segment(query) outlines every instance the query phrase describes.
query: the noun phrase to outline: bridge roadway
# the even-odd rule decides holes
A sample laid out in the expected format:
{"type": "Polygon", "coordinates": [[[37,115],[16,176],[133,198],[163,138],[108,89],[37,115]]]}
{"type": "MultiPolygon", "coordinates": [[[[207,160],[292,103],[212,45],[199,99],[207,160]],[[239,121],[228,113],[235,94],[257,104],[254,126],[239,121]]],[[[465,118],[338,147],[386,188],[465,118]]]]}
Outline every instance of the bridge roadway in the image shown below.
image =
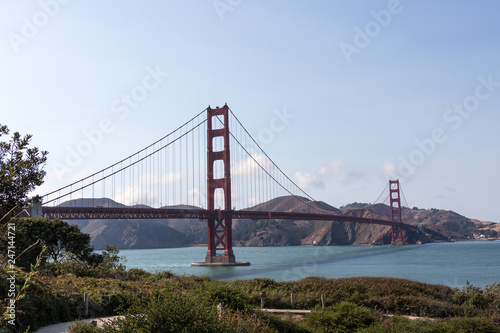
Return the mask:
{"type": "Polygon", "coordinates": [[[202,220],[210,218],[219,218],[224,217],[230,214],[233,219],[277,219],[300,220],[318,220],[374,224],[406,228],[407,229],[418,230],[418,226],[387,220],[357,217],[338,214],[322,213],[275,212],[240,210],[229,211],[223,210],[216,210],[212,211],[201,209],[146,208],[133,208],[127,207],[123,208],[101,207],[42,207],[42,216],[51,219],[60,219],[64,220],[77,219],[81,220],[84,219],[198,219],[202,220]]]}

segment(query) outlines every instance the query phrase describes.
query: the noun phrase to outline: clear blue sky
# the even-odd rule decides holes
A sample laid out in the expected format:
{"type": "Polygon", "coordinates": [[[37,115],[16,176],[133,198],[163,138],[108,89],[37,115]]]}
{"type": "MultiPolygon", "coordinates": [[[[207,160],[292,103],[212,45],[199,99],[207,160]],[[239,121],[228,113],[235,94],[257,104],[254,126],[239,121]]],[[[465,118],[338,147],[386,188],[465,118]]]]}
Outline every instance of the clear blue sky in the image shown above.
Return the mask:
{"type": "Polygon", "coordinates": [[[499,3],[494,1],[265,1],[261,0],[95,1],[44,0],[25,2],[11,0],[0,3],[0,122],[13,130],[34,135],[33,144],[50,152],[45,185],[39,191],[43,193],[108,165],[156,140],[208,106],[228,104],[255,137],[269,126],[278,112],[294,115],[266,146],[267,153],[294,179],[314,197],[338,207],[351,202],[373,202],[391,178],[399,178],[410,206],[452,210],[471,218],[500,222],[498,210],[500,153],[500,74],[499,3]],[[63,173],[57,172],[57,166],[64,165],[69,151],[85,138],[84,133],[100,127],[107,129],[102,141],[92,147],[91,154],[63,173]],[[121,96],[142,85],[149,72],[156,72],[156,81],[146,80],[147,95],[127,111],[117,112],[121,96]]]}

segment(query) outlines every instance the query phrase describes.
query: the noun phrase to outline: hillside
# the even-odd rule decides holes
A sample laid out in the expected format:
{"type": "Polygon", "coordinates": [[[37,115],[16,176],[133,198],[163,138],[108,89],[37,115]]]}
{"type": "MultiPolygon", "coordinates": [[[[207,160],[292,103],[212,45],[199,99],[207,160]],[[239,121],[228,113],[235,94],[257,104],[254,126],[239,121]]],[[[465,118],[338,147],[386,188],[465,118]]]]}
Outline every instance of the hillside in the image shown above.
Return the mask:
{"type": "MultiPolygon", "coordinates": [[[[316,245],[391,244],[391,228],[386,226],[330,221],[284,220],[233,220],[233,240],[235,246],[316,245]]],[[[207,240],[206,221],[169,219],[171,220],[147,220],[143,221],[133,220],[82,220],[69,222],[78,225],[81,230],[91,236],[91,243],[97,249],[104,249],[106,244],[116,244],[119,249],[160,248],[193,246],[206,244],[207,240]]],[[[410,244],[420,242],[444,241],[450,238],[457,240],[473,239],[475,233],[495,237],[500,233],[500,224],[470,219],[451,211],[432,209],[404,208],[402,213],[404,222],[412,224],[425,226],[426,234],[414,232],[405,232],[405,242],[410,244]]],[[[381,204],[372,205],[360,203],[354,203],[337,209],[323,202],[314,202],[304,198],[285,196],[248,208],[248,210],[316,213],[321,212],[382,219],[389,219],[390,209],[387,205],[381,204]]],[[[109,199],[79,199],[78,203],[73,200],[72,205],[125,207],[109,199]]],[[[176,208],[190,209],[195,207],[180,206],[176,208]]],[[[66,201],[65,206],[71,204],[66,201]]]]}
{"type": "MultiPolygon", "coordinates": [[[[483,234],[495,238],[500,234],[500,223],[486,222],[468,218],[452,211],[436,209],[423,209],[402,207],[402,214],[403,221],[410,224],[423,226],[431,232],[438,241],[440,233],[446,240],[452,238],[456,240],[469,240],[474,239],[474,234],[483,234]]],[[[355,214],[359,216],[371,217],[378,216],[390,217],[390,207],[383,204],[377,204],[373,205],[356,203],[342,207],[343,214],[355,214]],[[358,208],[351,208],[354,206],[358,208]]]]}
{"type": "Polygon", "coordinates": [[[134,249],[157,248],[182,247],[189,244],[188,238],[183,233],[156,221],[150,220],[141,221],[131,220],[90,220],[85,222],[85,227],[80,222],[78,224],[82,232],[88,233],[91,237],[91,243],[95,249],[105,249],[107,244],[115,244],[120,249],[134,249]]]}
{"type": "MultiPolygon", "coordinates": [[[[392,239],[391,228],[386,226],[330,221],[271,220],[266,222],[260,221],[249,226],[245,226],[248,232],[235,235],[234,239],[236,245],[247,246],[292,245],[347,245],[370,244],[376,243],[381,244],[390,244],[392,239]],[[247,237],[241,237],[242,234],[247,237]]],[[[282,197],[255,207],[254,210],[262,210],[294,212],[306,212],[315,213],[322,212],[370,218],[389,219],[389,214],[385,214],[383,207],[374,206],[371,208],[361,204],[363,208],[351,209],[352,205],[345,209],[341,210],[320,202],[311,202],[306,199],[298,200],[292,197],[282,197]],[[279,208],[273,210],[272,204],[279,208]]],[[[405,243],[414,243],[418,241],[430,242],[433,238],[414,232],[405,232],[405,243]]],[[[439,235],[438,239],[445,239],[443,235],[439,235]]],[[[388,213],[390,207],[385,206],[388,213]]]]}

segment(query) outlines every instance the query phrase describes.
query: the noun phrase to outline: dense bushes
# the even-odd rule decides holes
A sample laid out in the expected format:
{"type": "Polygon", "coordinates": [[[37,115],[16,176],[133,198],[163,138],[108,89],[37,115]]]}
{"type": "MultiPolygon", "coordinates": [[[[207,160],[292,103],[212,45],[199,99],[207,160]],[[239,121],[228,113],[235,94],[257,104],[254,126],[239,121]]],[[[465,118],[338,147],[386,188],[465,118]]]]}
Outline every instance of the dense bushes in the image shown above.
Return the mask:
{"type": "Polygon", "coordinates": [[[181,292],[167,288],[161,292],[157,292],[147,295],[135,302],[133,306],[128,310],[124,318],[120,318],[105,326],[105,332],[119,332],[123,333],[142,332],[146,333],[153,332],[161,333],[166,332],[201,332],[272,332],[267,323],[248,312],[232,311],[223,308],[219,309],[215,306],[212,299],[207,298],[205,294],[197,294],[186,295],[181,292]]]}
{"type": "MultiPolygon", "coordinates": [[[[100,254],[94,253],[88,256],[85,260],[81,259],[73,254],[67,252],[63,255],[62,260],[45,263],[42,265],[41,274],[46,275],[58,276],[66,274],[72,274],[79,277],[119,278],[123,277],[126,270],[125,265],[121,263],[122,258],[118,255],[119,251],[115,246],[107,245],[105,250],[100,254]]],[[[142,271],[146,274],[151,274],[146,272],[142,271]]]]}
{"type": "Polygon", "coordinates": [[[251,302],[248,296],[239,290],[226,283],[215,281],[204,281],[196,286],[191,294],[195,297],[200,295],[205,299],[212,304],[222,304],[226,308],[233,310],[244,310],[250,308],[251,302]]]}
{"type": "Polygon", "coordinates": [[[353,332],[359,329],[369,327],[376,319],[369,309],[349,302],[342,302],[324,309],[317,308],[316,311],[310,313],[305,316],[304,323],[315,332],[319,332],[323,333],[330,332],[339,332],[346,333],[353,332]]]}
{"type": "MultiPolygon", "coordinates": [[[[25,292],[27,297],[18,302],[18,329],[35,328],[57,322],[84,318],[83,293],[89,293],[89,314],[94,317],[125,314],[125,319],[119,321],[116,328],[107,327],[109,333],[118,328],[121,332],[153,330],[159,332],[174,331],[185,325],[184,331],[257,332],[399,332],[413,331],[432,332],[498,332],[500,325],[500,285],[496,284],[482,288],[468,285],[461,289],[391,278],[344,278],[340,279],[308,278],[297,281],[280,282],[268,279],[242,280],[227,282],[213,280],[206,276],[181,276],[166,272],[152,274],[136,268],[114,274],[105,273],[100,277],[81,277],[71,274],[38,276],[25,292]],[[295,294],[295,308],[314,310],[307,316],[266,314],[258,310],[260,303],[260,291],[267,291],[266,308],[290,308],[290,293],[295,294]],[[411,315],[427,318],[424,320],[408,320],[401,317],[411,315]],[[321,309],[320,294],[325,295],[326,307],[321,309]],[[220,302],[223,306],[221,321],[217,307],[220,302]]],[[[27,275],[19,270],[18,282],[23,283],[27,275]]],[[[7,279],[5,266],[0,272],[0,278],[7,279]]],[[[0,290],[0,297],[6,297],[4,290],[0,290]]]]}
{"type": "MultiPolygon", "coordinates": [[[[90,261],[99,257],[94,252],[90,242],[90,236],[80,231],[76,225],[71,225],[64,221],[56,219],[52,220],[44,218],[12,218],[9,222],[15,226],[15,242],[16,250],[23,254],[16,259],[16,266],[29,269],[32,264],[34,264],[38,256],[42,255],[42,262],[52,261],[56,262],[60,261],[65,254],[70,254],[79,260],[91,262],[90,261]],[[44,246],[44,251],[41,250],[44,246]]],[[[6,253],[7,242],[0,242],[0,249],[1,253],[6,253]]]]}
{"type": "Polygon", "coordinates": [[[290,304],[290,294],[294,292],[296,308],[313,308],[319,304],[320,295],[324,294],[327,306],[346,301],[362,305],[383,312],[407,315],[427,315],[435,317],[440,317],[458,314],[452,300],[454,289],[439,285],[431,285],[409,280],[389,278],[376,278],[366,277],[333,279],[314,277],[310,277],[294,282],[278,282],[267,279],[241,280],[230,283],[249,295],[254,304],[259,304],[259,293],[262,289],[267,291],[266,305],[276,308],[288,308],[290,304]]]}
{"type": "Polygon", "coordinates": [[[500,329],[496,326],[481,318],[454,318],[445,322],[441,322],[418,320],[411,320],[406,318],[397,317],[378,322],[367,328],[359,330],[360,333],[388,333],[411,332],[447,333],[470,333],[474,332],[493,333],[500,332],[500,329]]]}

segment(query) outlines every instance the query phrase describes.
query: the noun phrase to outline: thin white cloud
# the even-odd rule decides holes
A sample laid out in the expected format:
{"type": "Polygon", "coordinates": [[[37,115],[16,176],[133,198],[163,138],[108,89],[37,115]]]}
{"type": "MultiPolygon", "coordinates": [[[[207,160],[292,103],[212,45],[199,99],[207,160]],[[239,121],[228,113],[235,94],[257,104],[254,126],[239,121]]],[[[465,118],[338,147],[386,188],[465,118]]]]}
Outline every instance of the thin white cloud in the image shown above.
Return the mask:
{"type": "Polygon", "coordinates": [[[315,189],[324,189],[328,183],[335,181],[344,186],[352,185],[368,177],[368,172],[357,166],[347,164],[343,159],[337,160],[325,163],[319,166],[317,171],[313,174],[300,172],[295,172],[294,175],[298,185],[304,190],[315,189]]]}
{"type": "Polygon", "coordinates": [[[382,175],[384,179],[392,179],[397,177],[397,168],[395,164],[391,162],[387,162],[383,163],[381,170],[382,175]]]}
{"type": "Polygon", "coordinates": [[[326,182],[331,180],[334,178],[339,176],[344,170],[344,162],[340,160],[338,161],[334,161],[324,164],[320,166],[317,172],[317,177],[322,180],[326,182]]]}
{"type": "Polygon", "coordinates": [[[232,176],[245,176],[250,175],[261,169],[261,167],[270,173],[272,173],[274,169],[274,165],[262,154],[256,154],[252,157],[248,157],[242,160],[237,161],[233,166],[232,164],[231,173],[232,176]]]}
{"type": "Polygon", "coordinates": [[[294,173],[295,178],[297,181],[297,185],[301,188],[305,190],[315,188],[323,188],[326,186],[325,185],[324,181],[320,180],[317,175],[313,175],[305,173],[297,172],[294,173]]]}

